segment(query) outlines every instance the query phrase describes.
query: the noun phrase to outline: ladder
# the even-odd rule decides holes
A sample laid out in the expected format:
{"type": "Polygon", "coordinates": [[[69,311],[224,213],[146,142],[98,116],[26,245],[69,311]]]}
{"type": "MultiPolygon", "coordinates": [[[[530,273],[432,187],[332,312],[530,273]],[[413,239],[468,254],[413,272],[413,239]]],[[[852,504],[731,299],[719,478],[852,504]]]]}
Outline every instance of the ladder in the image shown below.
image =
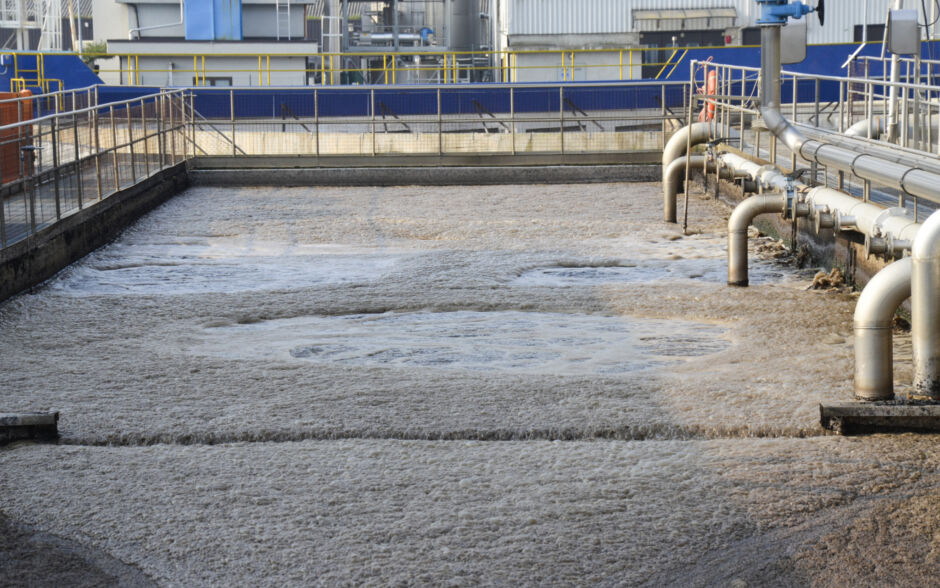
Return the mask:
{"type": "Polygon", "coordinates": [[[290,27],[291,23],[290,14],[291,7],[290,0],[275,0],[276,18],[276,31],[277,41],[282,39],[291,40],[291,34],[290,27]]]}

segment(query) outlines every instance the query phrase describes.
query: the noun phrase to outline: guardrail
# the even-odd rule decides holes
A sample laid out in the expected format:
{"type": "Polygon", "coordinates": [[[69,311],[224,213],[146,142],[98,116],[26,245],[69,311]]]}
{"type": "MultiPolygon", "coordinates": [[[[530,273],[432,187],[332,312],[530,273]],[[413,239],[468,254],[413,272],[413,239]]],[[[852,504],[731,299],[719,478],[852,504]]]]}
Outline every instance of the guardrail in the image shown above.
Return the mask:
{"type": "Polygon", "coordinates": [[[0,163],[3,167],[3,184],[0,188],[0,247],[4,247],[33,235],[39,230],[193,155],[189,132],[192,118],[191,107],[184,90],[157,93],[133,99],[75,109],[0,127],[0,163]]]}
{"type": "MultiPolygon", "coordinates": [[[[940,170],[940,132],[940,87],[929,84],[887,81],[883,76],[871,78],[814,75],[783,71],[781,75],[781,109],[804,133],[832,143],[863,142],[872,150],[887,150],[924,168],[940,170]],[[893,111],[898,126],[895,140],[889,142],[883,130],[893,111]],[[891,106],[891,94],[897,95],[894,111],[891,106]]],[[[704,111],[702,117],[714,120],[721,140],[728,145],[754,157],[776,163],[779,167],[793,171],[804,163],[758,124],[757,99],[760,69],[711,63],[693,62],[691,66],[695,89],[688,105],[690,115],[704,111]],[[710,93],[708,82],[710,77],[716,79],[710,93]]],[[[814,169],[810,173],[818,184],[831,185],[863,199],[910,209],[916,218],[924,218],[940,204],[940,192],[928,202],[883,186],[876,186],[853,175],[814,169]]]]}
{"type": "Polygon", "coordinates": [[[32,113],[34,117],[44,116],[50,114],[56,114],[84,108],[98,104],[98,85],[75,89],[65,90],[27,96],[22,96],[0,100],[0,105],[14,105],[18,108],[28,102],[32,104],[32,113]]]}
{"type": "Polygon", "coordinates": [[[416,87],[236,89],[198,88],[192,90],[194,107],[193,143],[198,145],[197,155],[357,155],[433,155],[632,152],[661,150],[671,131],[683,124],[689,88],[686,82],[613,84],[515,85],[474,85],[454,87],[416,87]]]}
{"type": "Polygon", "coordinates": [[[618,81],[668,78],[688,52],[690,48],[668,48],[477,51],[440,51],[432,49],[408,51],[353,51],[341,53],[302,53],[282,52],[262,54],[230,53],[195,54],[178,52],[83,54],[83,58],[100,60],[98,75],[124,85],[203,86],[366,85],[451,84],[475,82],[507,83],[538,82],[618,81]],[[116,58],[117,63],[106,63],[109,58],[116,58]]]}

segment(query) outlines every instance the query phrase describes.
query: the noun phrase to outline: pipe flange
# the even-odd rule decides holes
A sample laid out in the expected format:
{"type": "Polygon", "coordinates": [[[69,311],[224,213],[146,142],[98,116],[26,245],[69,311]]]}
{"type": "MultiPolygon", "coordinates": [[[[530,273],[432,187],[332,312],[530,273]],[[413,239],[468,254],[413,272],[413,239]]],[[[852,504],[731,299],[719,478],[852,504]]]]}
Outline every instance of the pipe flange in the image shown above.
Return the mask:
{"type": "Polygon", "coordinates": [[[905,253],[910,251],[912,246],[912,241],[907,239],[898,239],[890,235],[886,238],[886,255],[896,259],[904,257],[905,253]]]}
{"type": "Polygon", "coordinates": [[[826,207],[826,211],[821,211],[817,210],[815,217],[815,231],[817,234],[826,229],[831,229],[835,227],[834,216],[828,211],[828,207],[826,207]]]}
{"type": "Polygon", "coordinates": [[[759,189],[758,183],[754,180],[750,178],[745,177],[741,178],[742,182],[742,190],[746,193],[757,193],[759,189]]]}
{"type": "Polygon", "coordinates": [[[865,235],[864,246],[864,250],[866,258],[870,258],[872,255],[879,256],[885,255],[887,253],[888,247],[887,239],[880,237],[868,235],[865,235]]]}
{"type": "Polygon", "coordinates": [[[836,233],[838,233],[857,230],[857,220],[855,216],[845,214],[837,209],[833,215],[833,228],[836,233]]]}

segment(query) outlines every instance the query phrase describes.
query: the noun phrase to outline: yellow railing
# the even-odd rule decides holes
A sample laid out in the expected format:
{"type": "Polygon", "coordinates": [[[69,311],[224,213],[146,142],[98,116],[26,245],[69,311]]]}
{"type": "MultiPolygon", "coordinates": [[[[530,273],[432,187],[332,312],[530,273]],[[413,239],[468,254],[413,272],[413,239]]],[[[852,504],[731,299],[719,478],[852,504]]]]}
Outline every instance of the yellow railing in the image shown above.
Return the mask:
{"type": "Polygon", "coordinates": [[[10,80],[10,92],[19,92],[31,86],[41,88],[43,93],[65,89],[64,80],[45,77],[45,55],[41,52],[9,52],[2,55],[11,57],[13,62],[13,74],[10,80]],[[34,68],[23,67],[19,58],[26,55],[35,56],[34,68]]]}
{"type": "Polygon", "coordinates": [[[250,54],[236,53],[212,54],[171,53],[149,54],[111,54],[102,56],[119,58],[118,67],[102,67],[99,73],[108,81],[129,85],[189,85],[204,86],[222,82],[245,86],[322,85],[357,84],[452,84],[471,81],[512,82],[535,82],[613,80],[635,80],[643,77],[661,79],[668,77],[686,55],[687,50],[670,48],[671,55],[664,62],[650,59],[651,52],[663,49],[625,48],[621,49],[547,50],[527,50],[492,52],[413,52],[309,54],[293,53],[250,54]],[[117,74],[117,80],[107,80],[109,75],[117,74]],[[177,67],[165,67],[171,60],[177,67]],[[188,60],[192,62],[190,67],[182,66],[188,60]]]}
{"type": "MultiPolygon", "coordinates": [[[[564,82],[626,80],[645,78],[666,79],[674,72],[689,50],[669,48],[671,54],[664,62],[654,59],[663,49],[623,48],[613,49],[478,51],[455,52],[409,51],[377,53],[353,52],[338,54],[271,53],[259,55],[233,52],[216,54],[166,53],[81,54],[85,58],[100,59],[117,58],[115,63],[102,63],[99,73],[106,83],[151,86],[201,86],[216,85],[265,86],[372,84],[453,84],[472,81],[508,82],[564,82]]],[[[40,52],[12,52],[15,78],[29,80],[36,74],[40,85],[46,92],[49,82],[62,88],[62,81],[44,78],[44,55],[40,52]],[[37,70],[20,68],[19,57],[25,55],[36,55],[37,70]]]]}

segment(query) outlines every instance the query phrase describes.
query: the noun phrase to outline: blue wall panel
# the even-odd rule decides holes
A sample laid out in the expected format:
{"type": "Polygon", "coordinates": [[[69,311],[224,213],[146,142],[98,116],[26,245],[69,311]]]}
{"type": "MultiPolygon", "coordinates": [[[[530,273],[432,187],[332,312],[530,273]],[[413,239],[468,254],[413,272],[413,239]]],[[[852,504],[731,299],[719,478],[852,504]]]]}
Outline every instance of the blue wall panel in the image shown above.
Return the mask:
{"type": "Polygon", "coordinates": [[[213,0],[214,36],[214,40],[242,40],[242,11],[241,0],[213,0]]]}
{"type": "Polygon", "coordinates": [[[185,37],[188,40],[214,40],[213,0],[186,0],[184,3],[185,37]]]}
{"type": "Polygon", "coordinates": [[[185,39],[190,40],[242,40],[242,11],[241,0],[188,0],[184,3],[185,17],[185,39]]]}

